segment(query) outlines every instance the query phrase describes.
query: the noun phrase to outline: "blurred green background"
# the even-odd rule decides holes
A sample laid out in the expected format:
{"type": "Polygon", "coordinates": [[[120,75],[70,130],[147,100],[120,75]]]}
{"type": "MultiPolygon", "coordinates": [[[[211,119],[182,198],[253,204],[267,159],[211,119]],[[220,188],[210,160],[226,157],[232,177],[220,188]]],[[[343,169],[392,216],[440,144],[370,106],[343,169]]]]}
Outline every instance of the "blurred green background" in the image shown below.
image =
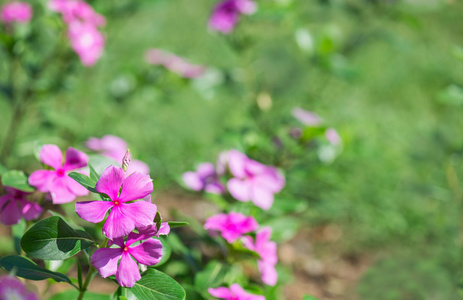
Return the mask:
{"type": "MultiPolygon", "coordinates": [[[[270,148],[272,135],[284,136],[288,128],[299,125],[290,114],[295,105],[317,113],[338,130],[343,140],[343,152],[331,165],[312,160],[287,176],[288,188],[299,201],[307,203],[306,210],[299,215],[304,222],[302,226],[310,228],[325,224],[335,224],[343,230],[339,252],[374,256],[375,260],[359,281],[356,289],[359,299],[460,299],[457,286],[462,283],[462,189],[463,119],[463,5],[462,1],[285,0],[259,1],[259,10],[255,15],[243,17],[232,36],[224,36],[207,30],[207,21],[215,0],[166,0],[129,2],[120,1],[91,1],[97,11],[112,15],[105,28],[107,44],[103,58],[91,69],[76,65],[77,71],[67,78],[57,93],[39,95],[29,109],[15,145],[15,155],[9,159],[9,166],[32,171],[40,165],[33,157],[33,143],[37,141],[84,149],[83,142],[90,137],[114,134],[128,141],[135,158],[148,162],[158,191],[178,186],[180,175],[200,162],[215,161],[219,152],[230,148],[251,149],[263,144],[270,148]],[[182,78],[159,67],[147,65],[143,57],[146,50],[153,47],[167,50],[210,68],[205,76],[192,80],[182,78]],[[262,93],[271,95],[271,109],[261,109],[256,101],[262,93]]],[[[4,138],[11,112],[6,102],[0,102],[0,138],[4,138]]]]}

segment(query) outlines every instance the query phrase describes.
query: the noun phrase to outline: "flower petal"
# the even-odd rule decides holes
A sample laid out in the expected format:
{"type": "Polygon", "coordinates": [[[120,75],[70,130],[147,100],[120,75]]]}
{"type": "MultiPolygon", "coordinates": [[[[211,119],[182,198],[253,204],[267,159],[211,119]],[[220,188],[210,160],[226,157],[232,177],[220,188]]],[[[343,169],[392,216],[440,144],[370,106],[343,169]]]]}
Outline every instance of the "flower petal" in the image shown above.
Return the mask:
{"type": "Polygon", "coordinates": [[[250,200],[252,195],[251,190],[251,182],[248,180],[243,180],[236,178],[232,178],[228,181],[227,186],[229,191],[232,196],[237,200],[246,202],[250,200]]]}
{"type": "Polygon", "coordinates": [[[220,287],[216,288],[209,288],[208,290],[209,294],[210,294],[215,297],[225,299],[233,299],[234,295],[232,293],[228,288],[223,287],[220,287]]]}
{"type": "Polygon", "coordinates": [[[79,217],[89,222],[94,223],[98,223],[102,221],[105,217],[108,210],[114,205],[113,202],[107,201],[83,201],[81,202],[76,202],[75,211],[79,217]]]}
{"type": "Polygon", "coordinates": [[[252,189],[252,200],[255,205],[265,210],[266,210],[270,209],[273,204],[274,198],[274,196],[272,192],[267,189],[267,188],[260,185],[255,184],[252,189]]]}
{"type": "Polygon", "coordinates": [[[98,271],[100,275],[104,278],[113,275],[117,273],[117,264],[123,252],[122,248],[100,248],[93,253],[91,257],[91,263],[98,271]]]}
{"type": "Polygon", "coordinates": [[[124,182],[125,174],[122,168],[111,165],[104,170],[100,178],[96,184],[95,188],[99,193],[103,193],[109,196],[113,200],[118,199],[119,191],[121,187],[123,182],[124,182]]]}
{"type": "Polygon", "coordinates": [[[227,215],[222,213],[223,214],[218,214],[210,217],[207,219],[205,224],[204,227],[207,230],[217,230],[221,231],[225,226],[228,220],[228,216],[227,215]]]}
{"type": "Polygon", "coordinates": [[[34,172],[29,176],[28,180],[29,184],[37,188],[39,191],[44,192],[49,192],[49,187],[51,183],[57,176],[55,171],[47,170],[38,170],[34,172]]]}
{"type": "Polygon", "coordinates": [[[262,260],[258,260],[258,268],[261,274],[262,281],[266,284],[272,286],[276,285],[278,279],[278,275],[275,268],[275,265],[274,265],[262,260]]]}
{"type": "Polygon", "coordinates": [[[144,265],[150,266],[159,263],[161,259],[162,255],[162,245],[160,241],[155,239],[149,239],[138,245],[129,249],[129,253],[135,258],[135,260],[144,265]]]}
{"type": "Polygon", "coordinates": [[[13,201],[10,201],[6,204],[1,212],[0,218],[0,222],[5,225],[11,225],[19,223],[19,222],[21,218],[21,213],[18,206],[18,202],[15,200],[11,200],[13,201]]]}
{"type": "Polygon", "coordinates": [[[197,173],[189,171],[190,172],[185,172],[182,176],[182,178],[187,187],[195,191],[199,191],[203,189],[204,188],[204,184],[200,177],[199,177],[197,173]]]}
{"type": "Polygon", "coordinates": [[[60,169],[62,166],[63,155],[59,147],[55,145],[49,144],[45,144],[42,148],[39,155],[40,156],[40,160],[45,164],[54,168],[55,169],[60,169]]]}
{"type": "Polygon", "coordinates": [[[117,268],[116,278],[119,284],[124,287],[133,287],[136,281],[137,281],[141,278],[137,263],[132,259],[128,253],[123,253],[118,269],[117,268]]]}
{"type": "Polygon", "coordinates": [[[60,204],[67,203],[73,201],[76,197],[76,195],[69,189],[67,185],[67,181],[66,177],[56,177],[54,181],[50,183],[49,189],[50,195],[51,193],[53,203],[56,204],[60,204]]]}
{"type": "Polygon", "coordinates": [[[147,164],[139,160],[132,160],[130,163],[128,168],[126,174],[131,174],[134,172],[139,172],[143,174],[147,174],[147,176],[150,172],[150,170],[147,164]]]}
{"type": "Polygon", "coordinates": [[[153,184],[152,180],[149,175],[143,174],[138,172],[134,172],[123,181],[122,188],[119,198],[123,203],[128,201],[141,199],[145,197],[150,194],[153,190],[153,184]]]}
{"type": "Polygon", "coordinates": [[[246,155],[236,150],[233,149],[228,152],[228,162],[229,168],[231,172],[235,177],[242,178],[246,177],[245,168],[245,164],[248,159],[246,155]]]}
{"type": "Polygon", "coordinates": [[[32,220],[36,218],[40,215],[43,210],[41,206],[36,203],[30,202],[24,199],[21,199],[19,203],[20,203],[20,207],[21,213],[26,220],[32,220]]]}
{"type": "Polygon", "coordinates": [[[156,214],[157,210],[157,206],[152,203],[144,201],[137,201],[137,202],[125,204],[123,206],[123,214],[127,217],[129,217],[133,219],[136,227],[142,227],[147,226],[152,224],[156,214]]]}
{"type": "Polygon", "coordinates": [[[65,176],[64,178],[63,176],[63,182],[64,180],[67,187],[71,192],[77,196],[84,196],[89,194],[89,192],[86,188],[81,185],[76,181],[70,177],[69,176],[65,176]]]}
{"type": "Polygon", "coordinates": [[[69,147],[66,152],[66,156],[65,163],[63,167],[65,171],[86,167],[89,159],[87,155],[83,152],[71,147],[69,147]]]}

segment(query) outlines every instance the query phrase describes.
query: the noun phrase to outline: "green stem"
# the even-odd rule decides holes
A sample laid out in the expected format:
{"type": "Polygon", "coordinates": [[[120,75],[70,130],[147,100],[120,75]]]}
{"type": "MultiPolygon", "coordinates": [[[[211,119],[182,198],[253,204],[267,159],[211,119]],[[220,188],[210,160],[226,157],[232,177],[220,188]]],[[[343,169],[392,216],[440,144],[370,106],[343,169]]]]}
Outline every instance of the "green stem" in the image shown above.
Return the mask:
{"type": "Polygon", "coordinates": [[[77,300],[82,300],[85,293],[90,282],[93,278],[96,273],[96,270],[94,266],[92,265],[90,265],[90,267],[86,277],[86,279],[83,285],[80,290],[79,296],[78,296],[77,300]]]}

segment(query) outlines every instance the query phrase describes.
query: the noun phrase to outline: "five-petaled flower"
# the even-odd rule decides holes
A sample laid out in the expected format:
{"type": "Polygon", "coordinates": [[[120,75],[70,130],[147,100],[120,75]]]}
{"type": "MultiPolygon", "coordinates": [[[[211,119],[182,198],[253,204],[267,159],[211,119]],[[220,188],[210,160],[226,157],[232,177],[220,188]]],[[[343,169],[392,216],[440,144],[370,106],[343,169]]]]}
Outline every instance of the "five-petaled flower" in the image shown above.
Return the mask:
{"type": "Polygon", "coordinates": [[[6,3],[1,7],[0,12],[0,21],[6,24],[15,22],[22,23],[28,23],[32,17],[33,12],[32,11],[31,5],[25,2],[17,1],[6,3]]]}
{"type": "Polygon", "coordinates": [[[125,173],[122,168],[114,166],[108,166],[103,172],[95,187],[96,191],[101,194],[107,195],[111,201],[91,201],[77,202],[75,212],[84,220],[94,223],[100,223],[105,217],[107,212],[110,210],[109,215],[103,227],[103,234],[110,239],[122,237],[130,233],[136,228],[152,225],[157,211],[156,205],[151,203],[151,198],[150,194],[153,190],[153,185],[152,180],[149,175],[136,172],[125,178],[125,173]],[[143,201],[130,202],[130,201],[141,199],[143,201]]]}
{"type": "Polygon", "coordinates": [[[235,283],[236,284],[233,284],[228,288],[225,287],[211,288],[208,289],[209,294],[210,294],[215,297],[218,298],[226,300],[265,300],[264,296],[247,293],[240,285],[235,283]]]}
{"type": "Polygon", "coordinates": [[[217,4],[214,8],[214,10],[209,20],[209,27],[213,30],[226,34],[230,33],[234,28],[238,22],[239,18],[241,14],[252,14],[256,11],[257,7],[256,3],[251,0],[224,0],[217,4]]]}
{"type": "Polygon", "coordinates": [[[285,180],[283,176],[275,167],[267,166],[249,158],[242,153],[236,150],[230,150],[228,153],[228,165],[231,172],[234,177],[228,181],[227,186],[230,193],[235,199],[246,202],[251,200],[257,206],[265,210],[271,209],[274,199],[274,194],[279,192],[285,186],[285,180]]]}
{"type": "Polygon", "coordinates": [[[160,240],[150,238],[163,233],[156,233],[156,226],[147,226],[149,227],[139,228],[139,233],[130,232],[125,242],[123,238],[117,238],[108,242],[108,246],[116,245],[120,248],[101,248],[95,251],[91,258],[91,263],[98,271],[101,276],[105,278],[114,274],[120,286],[127,287],[133,287],[136,281],[141,278],[137,262],[141,264],[151,266],[160,262],[162,255],[162,245],[160,240]],[[134,243],[144,240],[142,243],[132,246],[134,243]]]}
{"type": "Polygon", "coordinates": [[[243,236],[245,234],[253,231],[258,228],[258,224],[254,218],[250,216],[248,217],[240,213],[235,212],[231,212],[228,214],[219,214],[209,217],[206,221],[204,228],[212,232],[219,231],[224,239],[228,241],[226,242],[232,243],[243,236]]]}
{"type": "Polygon", "coordinates": [[[41,206],[36,203],[28,201],[25,197],[31,193],[21,191],[14,188],[5,186],[4,187],[6,194],[0,197],[0,222],[5,225],[11,225],[19,223],[22,216],[26,220],[32,220],[38,217],[43,210],[41,206]]]}
{"type": "Polygon", "coordinates": [[[202,163],[197,167],[196,172],[185,172],[182,177],[186,185],[193,190],[198,191],[203,190],[210,193],[218,194],[222,194],[225,190],[224,186],[220,183],[217,172],[215,170],[215,166],[211,163],[202,163]]]}
{"type": "Polygon", "coordinates": [[[49,192],[51,195],[53,203],[60,204],[73,201],[78,196],[83,196],[88,194],[88,190],[83,187],[73,179],[68,176],[68,172],[87,166],[88,156],[84,153],[76,149],[70,147],[66,152],[66,156],[64,164],[62,163],[63,157],[61,150],[55,145],[44,145],[40,152],[40,160],[45,164],[55,169],[53,170],[38,170],[32,173],[29,177],[29,184],[36,187],[40,192],[49,192]]]}
{"type": "Polygon", "coordinates": [[[262,280],[267,285],[273,286],[277,283],[278,275],[276,271],[275,266],[278,260],[277,251],[277,247],[276,243],[270,240],[271,235],[272,231],[270,227],[263,227],[258,233],[257,231],[255,242],[250,236],[246,236],[242,238],[244,245],[251,250],[259,254],[260,258],[257,262],[259,271],[260,271],[262,280]]]}

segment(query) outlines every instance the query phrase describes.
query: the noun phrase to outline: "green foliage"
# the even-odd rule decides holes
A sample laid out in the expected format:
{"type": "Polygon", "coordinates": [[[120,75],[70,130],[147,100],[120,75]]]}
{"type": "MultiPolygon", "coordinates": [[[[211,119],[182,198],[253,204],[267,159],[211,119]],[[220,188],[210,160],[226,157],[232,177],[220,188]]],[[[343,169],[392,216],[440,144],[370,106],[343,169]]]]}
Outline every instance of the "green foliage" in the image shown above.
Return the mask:
{"type": "Polygon", "coordinates": [[[2,185],[11,187],[27,192],[33,192],[34,188],[28,184],[28,178],[24,173],[24,172],[16,170],[5,171],[1,176],[2,185]]]}
{"type": "MultiPolygon", "coordinates": [[[[96,193],[98,192],[95,190],[96,180],[89,177],[83,174],[75,172],[71,172],[67,175],[76,181],[84,187],[91,192],[96,193]]],[[[93,178],[95,178],[95,175],[92,175],[93,178]]]]}
{"type": "Polygon", "coordinates": [[[185,292],[183,288],[173,279],[167,275],[155,269],[148,269],[142,276],[140,280],[136,282],[134,287],[130,288],[130,290],[138,299],[143,300],[181,300],[185,299],[185,292]]]}
{"type": "MultiPolygon", "coordinates": [[[[77,299],[79,294],[79,291],[75,290],[66,290],[68,291],[61,292],[56,294],[49,298],[49,300],[62,300],[77,299]]],[[[99,294],[90,292],[86,292],[84,295],[83,300],[111,300],[111,296],[107,295],[99,294]]]]}
{"type": "Polygon", "coordinates": [[[39,266],[31,260],[25,257],[21,256],[12,255],[0,258],[0,266],[9,272],[13,272],[16,276],[32,280],[44,280],[49,278],[54,280],[57,282],[66,282],[72,285],[71,281],[68,277],[61,273],[53,272],[39,266]]]}
{"type": "Polygon", "coordinates": [[[27,231],[21,239],[21,247],[27,254],[35,258],[51,260],[62,260],[73,256],[82,250],[87,248],[95,243],[90,235],[84,231],[71,228],[64,220],[57,216],[53,216],[42,220],[38,222],[27,231]]]}

